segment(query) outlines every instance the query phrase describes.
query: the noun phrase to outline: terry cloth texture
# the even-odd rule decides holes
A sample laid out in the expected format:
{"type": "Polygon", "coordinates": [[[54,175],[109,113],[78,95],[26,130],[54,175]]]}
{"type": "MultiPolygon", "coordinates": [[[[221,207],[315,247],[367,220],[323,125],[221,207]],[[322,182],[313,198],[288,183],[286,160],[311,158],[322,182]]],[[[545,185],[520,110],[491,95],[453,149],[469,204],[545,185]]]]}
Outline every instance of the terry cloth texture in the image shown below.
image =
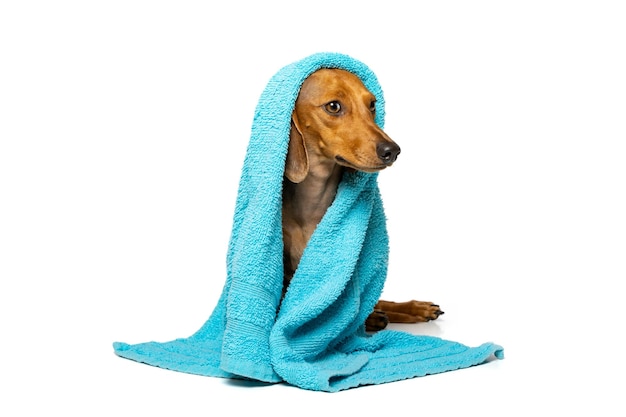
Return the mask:
{"type": "Polygon", "coordinates": [[[313,234],[282,302],[283,268],[283,247],[281,217],[282,187],[292,111],[302,83],[312,73],[321,68],[340,68],[356,74],[377,98],[376,122],[382,127],[384,122],[384,100],[381,88],[373,72],[362,63],[348,56],[335,53],[318,53],[282,68],[268,83],[257,105],[239,187],[227,257],[227,277],[220,299],[206,323],[192,336],[162,343],[150,342],[131,345],[118,342],[114,343],[115,353],[122,357],[168,369],[202,375],[232,378],[245,378],[274,383],[283,381],[304,389],[333,392],[362,385],[383,383],[463,368],[483,363],[492,356],[503,358],[503,348],[490,342],[474,348],[430,336],[419,336],[386,329],[372,335],[365,333],[364,322],[380,296],[386,276],[388,259],[388,239],[382,202],[377,183],[377,174],[356,172],[344,174],[334,201],[313,234]]]}

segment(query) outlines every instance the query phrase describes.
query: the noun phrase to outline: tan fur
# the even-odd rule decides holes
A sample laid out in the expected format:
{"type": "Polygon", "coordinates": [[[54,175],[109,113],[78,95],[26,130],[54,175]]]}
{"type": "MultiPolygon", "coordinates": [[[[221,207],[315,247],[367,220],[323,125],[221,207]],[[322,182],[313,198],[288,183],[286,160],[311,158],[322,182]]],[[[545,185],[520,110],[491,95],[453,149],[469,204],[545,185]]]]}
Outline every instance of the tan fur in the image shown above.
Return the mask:
{"type": "MultiPolygon", "coordinates": [[[[310,75],[302,85],[292,117],[289,147],[286,161],[283,194],[283,230],[285,275],[284,290],[288,286],[311,235],[335,197],[338,184],[345,169],[357,170],[367,172],[376,172],[392,165],[401,150],[375,122],[375,96],[369,92],[356,75],[340,69],[321,69],[310,75]]],[[[414,322],[436,319],[442,313],[436,305],[413,301],[405,303],[394,303],[381,301],[377,306],[378,310],[366,324],[367,330],[378,330],[386,326],[387,321],[414,322]]]]}

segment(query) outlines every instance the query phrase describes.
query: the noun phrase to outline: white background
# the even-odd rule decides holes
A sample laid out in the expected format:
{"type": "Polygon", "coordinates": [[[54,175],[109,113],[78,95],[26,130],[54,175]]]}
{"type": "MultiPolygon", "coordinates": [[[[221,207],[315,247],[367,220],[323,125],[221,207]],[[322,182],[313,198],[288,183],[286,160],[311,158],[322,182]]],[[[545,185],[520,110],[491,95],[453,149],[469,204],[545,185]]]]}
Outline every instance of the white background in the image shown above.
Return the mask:
{"type": "Polygon", "coordinates": [[[626,276],[626,12],[618,1],[430,2],[386,1],[248,2],[126,1],[3,2],[0,8],[0,287],[2,415],[214,415],[224,411],[265,415],[332,415],[337,412],[468,415],[623,415],[624,311],[622,282],[626,276]],[[396,300],[416,298],[437,301],[447,313],[438,322],[405,329],[475,345],[489,340],[504,345],[506,359],[455,372],[330,394],[309,392],[283,385],[255,386],[161,370],[115,357],[111,342],[165,341],[193,334],[210,314],[224,283],[226,253],[237,186],[256,102],[270,77],[283,66],[321,50],[343,52],[363,61],[377,74],[387,100],[386,132],[403,147],[398,163],[379,175],[391,241],[391,263],[384,296],[396,300]]]}

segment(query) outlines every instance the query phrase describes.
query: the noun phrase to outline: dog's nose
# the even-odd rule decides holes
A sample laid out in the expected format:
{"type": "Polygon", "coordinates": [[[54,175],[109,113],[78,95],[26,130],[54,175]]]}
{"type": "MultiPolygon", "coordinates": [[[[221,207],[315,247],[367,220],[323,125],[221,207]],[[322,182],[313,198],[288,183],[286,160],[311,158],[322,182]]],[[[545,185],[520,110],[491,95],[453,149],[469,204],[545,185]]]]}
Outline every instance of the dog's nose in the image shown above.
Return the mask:
{"type": "Polygon", "coordinates": [[[382,142],[377,145],[377,154],[380,160],[386,165],[391,165],[397,158],[400,153],[400,147],[396,143],[392,142],[382,142]]]}

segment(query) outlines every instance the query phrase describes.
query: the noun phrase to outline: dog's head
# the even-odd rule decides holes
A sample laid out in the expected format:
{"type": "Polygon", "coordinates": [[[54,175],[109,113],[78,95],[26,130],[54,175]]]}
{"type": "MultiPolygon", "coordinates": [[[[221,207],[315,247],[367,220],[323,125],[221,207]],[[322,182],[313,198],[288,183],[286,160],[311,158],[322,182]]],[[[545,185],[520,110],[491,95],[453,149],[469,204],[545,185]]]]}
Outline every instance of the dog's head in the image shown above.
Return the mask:
{"type": "Polygon", "coordinates": [[[318,164],[337,164],[351,169],[367,172],[377,172],[393,164],[400,152],[399,146],[375,123],[376,99],[356,75],[348,71],[339,69],[320,69],[309,76],[303,83],[296,101],[292,119],[289,144],[285,169],[285,176],[294,183],[300,183],[308,174],[312,161],[318,164]]]}

